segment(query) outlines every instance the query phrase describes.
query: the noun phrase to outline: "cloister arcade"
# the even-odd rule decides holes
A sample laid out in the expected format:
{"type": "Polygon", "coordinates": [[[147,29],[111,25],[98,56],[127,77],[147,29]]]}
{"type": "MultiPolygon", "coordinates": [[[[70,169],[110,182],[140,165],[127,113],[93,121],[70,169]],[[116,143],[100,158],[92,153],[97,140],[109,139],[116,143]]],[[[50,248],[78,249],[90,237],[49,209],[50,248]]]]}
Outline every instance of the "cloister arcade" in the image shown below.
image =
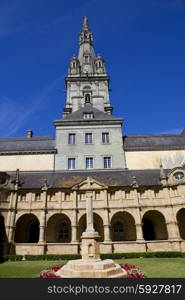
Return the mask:
{"type": "MultiPolygon", "coordinates": [[[[131,213],[119,211],[112,215],[110,222],[110,237],[112,242],[120,242],[137,241],[137,228],[134,217],[131,213]]],[[[64,213],[55,213],[50,216],[46,223],[45,234],[45,243],[70,243],[72,239],[72,220],[64,213]]],[[[142,216],[142,227],[143,239],[146,241],[151,241],[168,240],[168,230],[165,217],[159,210],[149,210],[142,216]]],[[[40,222],[38,217],[32,213],[26,213],[19,217],[16,222],[15,231],[15,237],[14,239],[15,243],[38,243],[39,241],[40,222]]],[[[176,217],[179,233],[181,239],[185,239],[185,207],[177,211],[176,217]]],[[[94,228],[99,234],[99,241],[104,243],[104,225],[102,217],[96,213],[94,213],[94,228]]],[[[83,214],[78,221],[77,240],[81,242],[81,237],[86,227],[86,214],[83,214]]],[[[5,240],[5,228],[4,219],[0,214],[0,245],[5,240]]]]}

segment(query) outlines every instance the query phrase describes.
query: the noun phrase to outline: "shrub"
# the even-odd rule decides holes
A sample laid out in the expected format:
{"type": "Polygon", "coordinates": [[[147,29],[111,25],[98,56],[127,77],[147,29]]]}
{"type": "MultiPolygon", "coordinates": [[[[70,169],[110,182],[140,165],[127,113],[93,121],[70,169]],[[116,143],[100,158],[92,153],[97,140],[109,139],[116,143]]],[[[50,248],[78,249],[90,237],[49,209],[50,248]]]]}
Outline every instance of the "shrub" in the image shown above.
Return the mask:
{"type": "Polygon", "coordinates": [[[23,255],[3,255],[3,260],[6,261],[21,261],[23,259],[23,255]]]}
{"type": "Polygon", "coordinates": [[[139,257],[147,258],[162,257],[166,258],[175,257],[185,257],[185,253],[172,251],[167,251],[169,252],[163,251],[165,252],[162,251],[158,252],[140,252],[132,253],[120,253],[106,254],[102,254],[101,257],[103,259],[118,259],[135,258],[141,258],[139,257]]]}
{"type": "Polygon", "coordinates": [[[78,254],[67,254],[57,255],[53,254],[50,254],[46,255],[25,255],[25,259],[29,261],[44,260],[70,260],[79,259],[82,257],[78,254]]]}

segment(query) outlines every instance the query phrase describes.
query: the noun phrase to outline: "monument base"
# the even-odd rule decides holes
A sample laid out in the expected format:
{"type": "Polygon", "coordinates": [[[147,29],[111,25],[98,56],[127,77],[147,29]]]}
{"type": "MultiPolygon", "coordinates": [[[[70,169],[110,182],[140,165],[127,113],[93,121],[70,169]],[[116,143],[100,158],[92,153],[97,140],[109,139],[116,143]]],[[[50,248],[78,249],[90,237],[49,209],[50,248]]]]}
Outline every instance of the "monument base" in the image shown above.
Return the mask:
{"type": "Polygon", "coordinates": [[[62,278],[123,278],[127,273],[126,271],[121,268],[119,264],[114,263],[114,261],[110,259],[104,260],[99,259],[97,260],[85,260],[79,259],[81,260],[72,260],[70,261],[60,269],[56,272],[56,275],[61,277],[62,278]]]}

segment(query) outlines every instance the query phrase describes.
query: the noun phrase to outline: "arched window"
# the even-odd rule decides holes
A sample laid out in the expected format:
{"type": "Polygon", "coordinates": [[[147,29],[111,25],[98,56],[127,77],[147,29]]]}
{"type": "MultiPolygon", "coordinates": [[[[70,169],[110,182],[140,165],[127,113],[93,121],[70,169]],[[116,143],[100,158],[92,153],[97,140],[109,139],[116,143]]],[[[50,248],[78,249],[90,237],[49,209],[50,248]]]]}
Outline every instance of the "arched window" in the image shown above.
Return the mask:
{"type": "Polygon", "coordinates": [[[65,222],[61,222],[63,223],[59,224],[58,237],[58,242],[68,242],[69,240],[69,227],[67,223],[68,222],[63,221],[65,222]]]}
{"type": "Polygon", "coordinates": [[[70,243],[71,241],[71,223],[69,218],[65,214],[57,213],[50,217],[47,223],[46,236],[46,241],[50,243],[70,243]]]}
{"type": "Polygon", "coordinates": [[[111,224],[111,235],[112,241],[132,241],[136,240],[136,232],[135,221],[131,214],[127,212],[118,212],[112,217],[111,224]]]}
{"type": "Polygon", "coordinates": [[[164,217],[162,213],[156,210],[150,210],[145,213],[142,219],[143,227],[143,235],[145,240],[166,240],[168,239],[168,235],[167,231],[166,222],[164,217]]]}
{"type": "Polygon", "coordinates": [[[31,214],[24,214],[18,219],[16,223],[15,238],[15,242],[18,243],[37,243],[39,240],[39,221],[37,217],[35,215],[31,214]]]}
{"type": "Polygon", "coordinates": [[[85,103],[90,103],[91,98],[90,95],[91,94],[85,94],[85,103]]]}
{"type": "Polygon", "coordinates": [[[119,221],[118,221],[114,223],[113,228],[114,233],[120,233],[121,232],[122,234],[123,230],[123,224],[119,221]]]}

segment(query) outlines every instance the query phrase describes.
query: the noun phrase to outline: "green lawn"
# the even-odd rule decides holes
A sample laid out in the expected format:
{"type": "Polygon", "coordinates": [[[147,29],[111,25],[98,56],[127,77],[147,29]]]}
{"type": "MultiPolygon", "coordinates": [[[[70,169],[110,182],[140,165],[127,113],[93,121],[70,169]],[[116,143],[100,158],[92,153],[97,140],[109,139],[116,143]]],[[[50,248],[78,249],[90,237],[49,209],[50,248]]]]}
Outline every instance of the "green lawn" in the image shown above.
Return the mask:
{"type": "MultiPolygon", "coordinates": [[[[159,277],[157,278],[168,277],[185,278],[185,258],[138,258],[134,259],[117,260],[116,262],[121,263],[127,263],[137,265],[143,271],[147,274],[147,277],[154,278],[159,277]]],[[[41,270],[47,267],[54,265],[63,264],[67,261],[22,261],[20,262],[7,262],[0,264],[0,278],[32,278],[37,277],[41,270]]]]}

